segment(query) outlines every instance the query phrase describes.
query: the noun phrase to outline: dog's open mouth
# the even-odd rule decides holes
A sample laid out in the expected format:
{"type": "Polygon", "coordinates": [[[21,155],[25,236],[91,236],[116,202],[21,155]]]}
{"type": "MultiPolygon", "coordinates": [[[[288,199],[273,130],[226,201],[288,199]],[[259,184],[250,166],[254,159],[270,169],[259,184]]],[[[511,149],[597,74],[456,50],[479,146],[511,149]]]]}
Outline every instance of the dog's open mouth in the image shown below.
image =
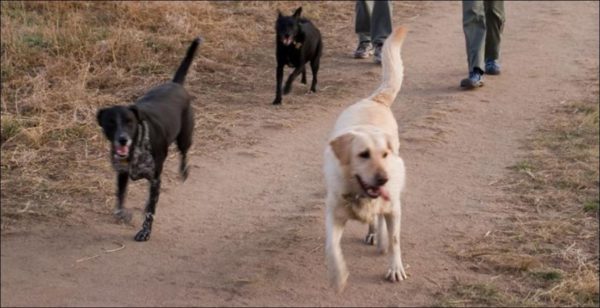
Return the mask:
{"type": "Polygon", "coordinates": [[[385,187],[381,186],[371,186],[367,184],[363,181],[362,180],[359,175],[356,175],[357,180],[363,191],[368,197],[375,199],[381,196],[384,200],[388,201],[390,200],[388,191],[387,191],[385,187]]]}
{"type": "Polygon", "coordinates": [[[282,39],[282,43],[287,46],[289,46],[293,41],[292,37],[285,37],[282,39]]]}
{"type": "Polygon", "coordinates": [[[127,145],[115,145],[114,148],[115,152],[115,156],[119,157],[120,158],[124,158],[128,157],[129,153],[129,146],[127,145]]]}

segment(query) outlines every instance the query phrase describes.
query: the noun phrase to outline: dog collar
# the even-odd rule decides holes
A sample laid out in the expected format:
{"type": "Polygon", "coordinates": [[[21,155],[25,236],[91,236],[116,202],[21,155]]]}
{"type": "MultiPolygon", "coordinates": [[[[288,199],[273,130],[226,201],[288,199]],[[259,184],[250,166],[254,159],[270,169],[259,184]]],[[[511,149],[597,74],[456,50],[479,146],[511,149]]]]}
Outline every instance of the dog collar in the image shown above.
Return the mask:
{"type": "Polygon", "coordinates": [[[360,200],[361,196],[360,194],[353,194],[350,193],[342,195],[343,199],[349,202],[360,200]]]}
{"type": "Polygon", "coordinates": [[[126,167],[129,163],[129,161],[127,157],[122,157],[124,158],[119,157],[114,159],[114,163],[120,165],[122,167],[126,167]]]}
{"type": "Polygon", "coordinates": [[[145,146],[143,145],[145,144],[149,144],[149,132],[148,125],[146,121],[141,121],[141,124],[138,124],[138,129],[139,129],[141,133],[136,137],[138,137],[136,141],[136,148],[145,146]]]}
{"type": "Polygon", "coordinates": [[[344,207],[345,207],[352,218],[366,223],[371,223],[374,217],[374,213],[378,210],[374,201],[376,199],[372,199],[363,195],[350,193],[342,195],[344,207]]]}
{"type": "Polygon", "coordinates": [[[342,197],[346,202],[346,204],[350,206],[361,205],[361,201],[362,201],[368,198],[369,197],[363,196],[365,195],[351,193],[347,193],[347,194],[342,195],[342,197]]]}

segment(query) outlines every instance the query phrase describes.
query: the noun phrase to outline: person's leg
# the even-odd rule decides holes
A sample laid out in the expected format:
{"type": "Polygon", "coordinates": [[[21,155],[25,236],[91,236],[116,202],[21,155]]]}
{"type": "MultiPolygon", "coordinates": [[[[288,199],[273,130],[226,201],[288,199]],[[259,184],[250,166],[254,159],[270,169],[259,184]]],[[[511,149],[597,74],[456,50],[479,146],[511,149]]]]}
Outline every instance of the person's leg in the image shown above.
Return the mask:
{"type": "Polygon", "coordinates": [[[386,0],[387,1],[375,1],[373,5],[373,12],[371,18],[371,35],[373,43],[375,47],[374,55],[374,59],[376,63],[381,63],[381,52],[383,44],[385,40],[389,35],[392,31],[392,6],[391,2],[386,0]]]}
{"type": "Polygon", "coordinates": [[[374,44],[383,44],[385,40],[390,34],[392,31],[392,5],[390,1],[376,1],[372,4],[371,27],[371,34],[372,40],[374,44]]]}
{"type": "Polygon", "coordinates": [[[373,1],[358,0],[360,1],[356,1],[355,13],[356,13],[355,27],[355,31],[358,36],[359,43],[362,42],[371,42],[371,17],[373,9],[373,1]]]}
{"type": "Polygon", "coordinates": [[[484,53],[486,34],[486,26],[484,5],[484,1],[479,0],[475,1],[462,1],[463,15],[463,30],[465,35],[466,49],[469,73],[469,78],[464,79],[460,82],[462,87],[473,88],[483,85],[482,78],[484,63],[484,53]]]}
{"type": "Polygon", "coordinates": [[[483,72],[484,62],[484,51],[486,36],[486,25],[484,5],[484,1],[477,0],[475,1],[462,1],[463,11],[463,30],[465,35],[467,56],[468,58],[469,72],[473,72],[476,68],[483,72]]]}
{"type": "Polygon", "coordinates": [[[373,5],[372,1],[358,0],[360,1],[356,1],[355,11],[356,15],[355,26],[355,31],[358,37],[358,46],[354,54],[355,58],[365,58],[369,57],[372,53],[373,48],[371,42],[371,16],[373,5]]]}
{"type": "Polygon", "coordinates": [[[486,73],[489,74],[495,75],[500,73],[500,67],[498,61],[500,57],[500,48],[501,38],[504,26],[505,19],[504,6],[504,1],[485,1],[484,8],[485,6],[486,24],[487,29],[486,36],[485,51],[486,73]]]}

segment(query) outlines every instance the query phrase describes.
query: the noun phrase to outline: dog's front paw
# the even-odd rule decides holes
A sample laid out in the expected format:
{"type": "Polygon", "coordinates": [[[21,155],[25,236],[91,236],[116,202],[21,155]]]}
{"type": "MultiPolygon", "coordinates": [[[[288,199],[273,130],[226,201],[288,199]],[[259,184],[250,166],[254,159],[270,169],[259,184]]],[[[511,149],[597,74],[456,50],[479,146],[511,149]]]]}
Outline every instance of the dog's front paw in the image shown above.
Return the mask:
{"type": "Polygon", "coordinates": [[[365,238],[364,242],[368,245],[374,245],[376,244],[376,240],[375,238],[376,234],[374,233],[368,233],[365,238]]]}
{"type": "Polygon", "coordinates": [[[275,105],[280,105],[282,101],[281,97],[278,97],[277,99],[276,97],[272,104],[275,105]]]}
{"type": "Polygon", "coordinates": [[[318,92],[317,91],[316,87],[311,87],[310,90],[310,92],[314,93],[318,92]]]}
{"type": "Polygon", "coordinates": [[[130,223],[132,219],[132,215],[130,211],[126,209],[119,209],[121,210],[116,210],[113,214],[113,216],[117,219],[117,223],[118,222],[122,221],[126,223],[130,223]]]}
{"type": "Polygon", "coordinates": [[[286,95],[290,93],[292,88],[291,84],[286,84],[283,90],[283,94],[286,95]]]}
{"type": "Polygon", "coordinates": [[[134,241],[145,241],[149,240],[151,232],[151,230],[146,228],[142,228],[136,235],[134,239],[136,240],[134,241]]]}
{"type": "Polygon", "coordinates": [[[407,279],[407,276],[404,269],[402,265],[397,266],[392,266],[388,271],[386,275],[386,280],[390,281],[391,282],[398,282],[407,279]]]}

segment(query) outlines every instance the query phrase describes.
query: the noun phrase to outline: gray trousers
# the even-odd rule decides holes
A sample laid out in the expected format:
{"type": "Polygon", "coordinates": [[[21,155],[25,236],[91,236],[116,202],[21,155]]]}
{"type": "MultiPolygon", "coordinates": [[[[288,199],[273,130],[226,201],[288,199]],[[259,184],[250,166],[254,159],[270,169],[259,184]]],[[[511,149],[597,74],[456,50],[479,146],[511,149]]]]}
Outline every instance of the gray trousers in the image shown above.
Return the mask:
{"type": "Polygon", "coordinates": [[[484,64],[484,60],[498,60],[500,55],[500,44],[505,20],[504,5],[504,1],[487,1],[478,0],[474,1],[462,1],[463,15],[463,30],[465,35],[467,56],[468,58],[469,72],[472,72],[476,68],[483,72],[484,64]]]}
{"type": "Polygon", "coordinates": [[[370,1],[360,0],[356,2],[356,12],[355,31],[358,35],[359,42],[371,42],[374,44],[382,44],[392,31],[392,6],[390,1],[370,1]]]}

